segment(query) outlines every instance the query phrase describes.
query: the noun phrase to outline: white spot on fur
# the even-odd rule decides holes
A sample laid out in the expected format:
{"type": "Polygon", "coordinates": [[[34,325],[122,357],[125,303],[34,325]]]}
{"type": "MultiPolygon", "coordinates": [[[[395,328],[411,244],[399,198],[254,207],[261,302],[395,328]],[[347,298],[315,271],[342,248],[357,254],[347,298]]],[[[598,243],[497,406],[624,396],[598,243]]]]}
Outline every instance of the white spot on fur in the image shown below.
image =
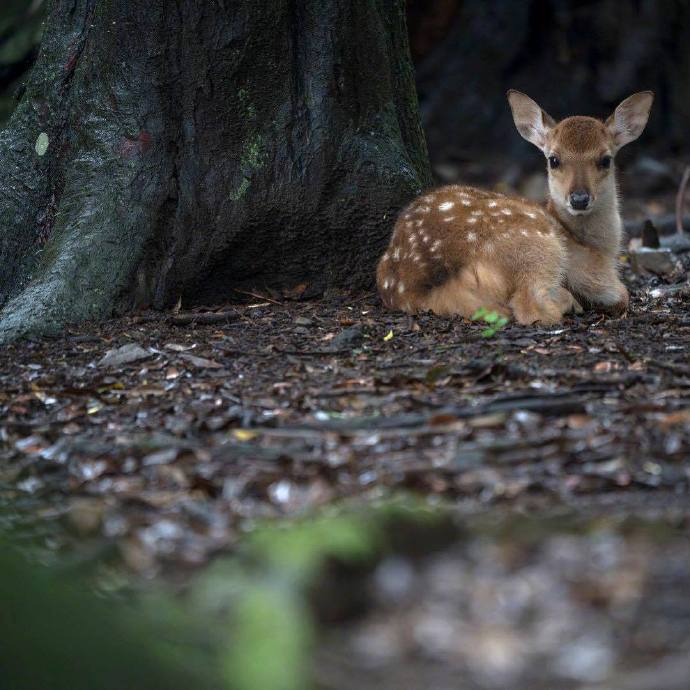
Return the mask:
{"type": "Polygon", "coordinates": [[[383,282],[383,287],[386,291],[389,288],[390,284],[389,280],[387,279],[386,278],[383,282]]]}
{"type": "Polygon", "coordinates": [[[470,224],[473,224],[477,222],[477,218],[475,217],[469,217],[466,222],[470,224]]]}
{"type": "Polygon", "coordinates": [[[388,261],[389,259],[390,258],[388,253],[386,251],[382,257],[382,262],[388,261]]]}
{"type": "Polygon", "coordinates": [[[405,213],[403,216],[404,219],[409,219],[411,217],[410,214],[411,213],[405,213]]]}
{"type": "Polygon", "coordinates": [[[471,201],[467,199],[463,199],[461,202],[463,205],[467,207],[471,206],[471,201]]]}
{"type": "Polygon", "coordinates": [[[413,260],[416,264],[417,263],[421,262],[422,259],[420,255],[416,254],[413,256],[413,260]]]}
{"type": "Polygon", "coordinates": [[[406,221],[405,224],[405,226],[409,228],[413,227],[413,222],[411,221],[406,221]]]}
{"type": "Polygon", "coordinates": [[[448,216],[443,219],[444,222],[450,222],[454,220],[455,218],[455,216],[448,216]]]}
{"type": "Polygon", "coordinates": [[[430,211],[430,207],[426,206],[421,206],[416,210],[421,213],[427,213],[430,211]]]}
{"type": "Polygon", "coordinates": [[[438,251],[439,247],[440,249],[441,241],[439,240],[434,241],[434,242],[431,247],[431,251],[434,252],[438,251]]]}
{"type": "Polygon", "coordinates": [[[489,215],[493,217],[500,217],[500,212],[491,212],[489,215]]]}
{"type": "Polygon", "coordinates": [[[422,241],[426,244],[428,244],[430,240],[430,239],[429,235],[425,234],[423,234],[422,237],[422,241]]]}
{"type": "Polygon", "coordinates": [[[523,229],[521,231],[520,229],[520,234],[526,237],[529,236],[529,232],[527,230],[523,229]]]}
{"type": "Polygon", "coordinates": [[[484,212],[480,210],[475,210],[471,212],[471,215],[476,217],[480,217],[484,215],[484,212]]]}
{"type": "Polygon", "coordinates": [[[421,219],[415,221],[415,225],[418,227],[421,227],[423,224],[423,220],[421,219]]]}
{"type": "Polygon", "coordinates": [[[454,202],[448,201],[447,201],[440,204],[439,203],[438,210],[441,211],[445,211],[450,209],[454,207],[454,202]]]}
{"type": "Polygon", "coordinates": [[[497,202],[493,200],[488,202],[488,207],[493,208],[497,206],[497,202]]]}
{"type": "Polygon", "coordinates": [[[529,217],[533,219],[535,219],[537,218],[537,214],[531,211],[526,211],[525,214],[529,217]]]}
{"type": "Polygon", "coordinates": [[[507,208],[503,208],[501,211],[501,213],[507,216],[513,215],[511,210],[507,208]]]}
{"type": "Polygon", "coordinates": [[[400,248],[398,247],[396,247],[393,252],[393,260],[398,261],[400,257],[400,248]]]}
{"type": "Polygon", "coordinates": [[[401,281],[398,286],[398,293],[401,294],[404,292],[405,288],[404,283],[401,281]]]}
{"type": "Polygon", "coordinates": [[[493,243],[489,243],[491,242],[487,243],[484,246],[486,252],[493,252],[494,248],[494,247],[493,243]]]}
{"type": "Polygon", "coordinates": [[[466,237],[468,241],[472,242],[476,241],[477,237],[476,233],[472,232],[468,232],[466,237]]]}

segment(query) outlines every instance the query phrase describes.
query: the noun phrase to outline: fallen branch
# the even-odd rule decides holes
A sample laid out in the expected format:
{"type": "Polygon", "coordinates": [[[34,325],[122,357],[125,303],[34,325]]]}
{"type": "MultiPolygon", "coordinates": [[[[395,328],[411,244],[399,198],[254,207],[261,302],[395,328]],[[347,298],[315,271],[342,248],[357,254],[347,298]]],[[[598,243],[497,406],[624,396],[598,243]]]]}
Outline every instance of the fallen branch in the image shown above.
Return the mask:
{"type": "Polygon", "coordinates": [[[237,312],[233,311],[225,311],[221,312],[211,312],[185,313],[173,314],[167,317],[167,321],[173,325],[204,324],[210,324],[225,323],[237,320],[239,318],[237,312]]]}

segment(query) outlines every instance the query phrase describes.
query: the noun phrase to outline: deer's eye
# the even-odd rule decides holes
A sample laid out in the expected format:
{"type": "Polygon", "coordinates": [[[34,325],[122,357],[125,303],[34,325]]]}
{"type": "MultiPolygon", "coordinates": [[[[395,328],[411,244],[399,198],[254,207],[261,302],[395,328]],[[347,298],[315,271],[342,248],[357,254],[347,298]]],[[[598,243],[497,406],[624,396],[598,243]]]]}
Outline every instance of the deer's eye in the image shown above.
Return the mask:
{"type": "Polygon", "coordinates": [[[605,155],[600,159],[599,163],[599,167],[603,169],[609,169],[612,161],[612,157],[609,155],[605,155]]]}
{"type": "Polygon", "coordinates": [[[556,169],[560,167],[560,160],[557,156],[553,155],[552,155],[548,157],[548,163],[550,168],[552,169],[556,169]]]}

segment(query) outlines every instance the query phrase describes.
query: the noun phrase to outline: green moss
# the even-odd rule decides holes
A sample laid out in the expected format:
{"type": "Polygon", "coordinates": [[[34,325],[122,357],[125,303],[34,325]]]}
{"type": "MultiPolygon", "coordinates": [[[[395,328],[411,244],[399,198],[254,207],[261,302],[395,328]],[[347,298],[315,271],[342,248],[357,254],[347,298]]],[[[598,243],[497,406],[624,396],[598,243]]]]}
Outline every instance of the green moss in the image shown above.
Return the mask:
{"type": "Polygon", "coordinates": [[[239,186],[235,191],[231,193],[230,198],[236,202],[243,198],[250,187],[252,177],[254,173],[262,169],[266,164],[268,158],[264,139],[261,134],[255,134],[244,146],[240,162],[240,168],[243,178],[239,186]]]}
{"type": "Polygon", "coordinates": [[[250,182],[248,178],[243,178],[241,183],[237,190],[231,193],[230,197],[232,201],[236,202],[243,198],[250,186],[250,182]]]}

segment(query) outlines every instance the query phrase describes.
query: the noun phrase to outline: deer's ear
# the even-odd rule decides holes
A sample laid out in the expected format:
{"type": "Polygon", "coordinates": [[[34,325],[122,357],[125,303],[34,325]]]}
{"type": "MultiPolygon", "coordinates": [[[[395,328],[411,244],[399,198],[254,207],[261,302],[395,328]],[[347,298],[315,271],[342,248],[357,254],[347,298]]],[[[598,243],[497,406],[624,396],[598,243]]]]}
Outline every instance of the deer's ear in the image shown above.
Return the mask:
{"type": "Polygon", "coordinates": [[[620,103],[613,113],[606,121],[607,128],[613,140],[616,151],[626,144],[636,140],[642,133],[647,123],[654,98],[653,91],[644,91],[633,94],[620,103]]]}
{"type": "Polygon", "coordinates": [[[533,100],[525,94],[515,90],[508,90],[507,96],[511,109],[515,126],[522,137],[539,148],[540,150],[545,151],[548,132],[557,124],[553,118],[547,113],[533,100]]]}

